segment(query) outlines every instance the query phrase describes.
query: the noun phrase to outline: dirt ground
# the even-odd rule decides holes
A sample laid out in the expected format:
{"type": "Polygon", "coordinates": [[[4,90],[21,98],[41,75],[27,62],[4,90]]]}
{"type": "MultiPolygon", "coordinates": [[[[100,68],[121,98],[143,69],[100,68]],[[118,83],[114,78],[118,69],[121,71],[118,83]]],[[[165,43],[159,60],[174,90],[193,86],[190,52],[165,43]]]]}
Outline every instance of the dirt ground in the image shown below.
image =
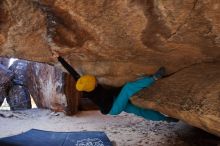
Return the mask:
{"type": "Polygon", "coordinates": [[[49,110],[37,109],[30,109],[32,110],[20,111],[14,111],[16,112],[0,110],[0,137],[4,137],[13,135],[18,134],[24,132],[33,128],[37,129],[62,132],[75,131],[103,131],[106,133],[110,140],[115,142],[117,146],[201,146],[220,146],[220,138],[207,133],[199,129],[190,126],[181,121],[177,123],[155,122],[149,121],[131,114],[123,113],[118,116],[107,116],[103,115],[97,111],[89,111],[79,112],[77,115],[69,117],[64,115],[63,113],[54,113],[49,110]]]}

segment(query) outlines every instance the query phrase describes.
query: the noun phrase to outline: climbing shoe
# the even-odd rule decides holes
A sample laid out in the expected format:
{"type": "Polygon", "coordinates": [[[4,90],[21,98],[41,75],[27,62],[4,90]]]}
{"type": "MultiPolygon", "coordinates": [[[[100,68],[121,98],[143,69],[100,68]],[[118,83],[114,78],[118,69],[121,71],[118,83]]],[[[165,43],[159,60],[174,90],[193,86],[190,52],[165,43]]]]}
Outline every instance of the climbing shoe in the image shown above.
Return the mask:
{"type": "Polygon", "coordinates": [[[166,71],[165,67],[160,67],[158,71],[154,74],[153,73],[153,77],[156,81],[157,80],[161,78],[166,75],[166,71]]]}

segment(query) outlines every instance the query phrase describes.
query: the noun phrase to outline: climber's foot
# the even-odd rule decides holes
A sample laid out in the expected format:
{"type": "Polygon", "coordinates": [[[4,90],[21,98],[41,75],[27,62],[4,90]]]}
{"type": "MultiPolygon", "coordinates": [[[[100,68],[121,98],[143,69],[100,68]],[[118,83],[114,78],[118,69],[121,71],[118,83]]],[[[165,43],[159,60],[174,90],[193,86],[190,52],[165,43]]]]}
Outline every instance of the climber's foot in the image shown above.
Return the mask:
{"type": "Polygon", "coordinates": [[[179,120],[171,117],[167,117],[166,121],[169,123],[172,122],[178,122],[179,120]]]}
{"type": "Polygon", "coordinates": [[[158,71],[154,74],[153,73],[153,77],[156,81],[157,80],[165,76],[166,75],[166,71],[165,67],[160,67],[158,71]]]}

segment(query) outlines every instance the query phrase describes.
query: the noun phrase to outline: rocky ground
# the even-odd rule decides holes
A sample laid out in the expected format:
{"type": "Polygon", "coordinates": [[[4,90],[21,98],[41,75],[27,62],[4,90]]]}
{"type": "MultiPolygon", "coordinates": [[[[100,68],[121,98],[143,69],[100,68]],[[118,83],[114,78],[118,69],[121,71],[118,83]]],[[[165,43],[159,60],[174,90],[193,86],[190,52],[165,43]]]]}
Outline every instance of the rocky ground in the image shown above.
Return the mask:
{"type": "Polygon", "coordinates": [[[97,111],[80,112],[76,115],[71,117],[66,116],[62,113],[54,113],[49,110],[35,109],[23,111],[0,111],[0,137],[10,136],[24,132],[32,128],[44,130],[57,131],[85,131],[83,130],[92,131],[105,131],[110,140],[115,142],[117,146],[201,146],[220,146],[220,138],[216,137],[205,132],[201,130],[190,126],[181,121],[177,123],[155,122],[145,120],[142,118],[129,114],[123,113],[120,115],[115,117],[102,115],[97,111]]]}

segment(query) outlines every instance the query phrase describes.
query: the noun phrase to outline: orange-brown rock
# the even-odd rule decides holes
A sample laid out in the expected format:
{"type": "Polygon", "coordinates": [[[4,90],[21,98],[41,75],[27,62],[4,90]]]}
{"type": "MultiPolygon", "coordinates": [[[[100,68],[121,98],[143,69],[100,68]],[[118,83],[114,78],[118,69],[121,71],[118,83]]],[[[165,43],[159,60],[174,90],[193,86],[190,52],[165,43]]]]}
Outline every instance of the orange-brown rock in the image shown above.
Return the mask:
{"type": "MultiPolygon", "coordinates": [[[[200,0],[166,0],[162,1],[156,0],[96,0],[91,1],[85,0],[5,0],[0,2],[0,56],[16,57],[31,60],[52,63],[56,63],[51,56],[51,49],[55,49],[74,66],[79,73],[84,74],[88,73],[97,76],[99,82],[107,85],[119,86],[140,76],[152,74],[161,66],[166,66],[169,76],[166,80],[178,80],[174,75],[183,73],[190,76],[190,72],[184,72],[189,66],[194,71],[195,64],[202,65],[207,62],[211,65],[220,61],[220,1],[208,0],[204,1],[200,0]]],[[[219,136],[220,123],[215,122],[215,130],[208,124],[198,124],[186,117],[191,115],[191,112],[186,112],[186,116],[179,116],[182,104],[179,104],[179,112],[174,111],[175,108],[169,107],[176,115],[168,114],[181,119],[188,123],[206,130],[219,136]]],[[[178,98],[177,103],[186,96],[190,96],[191,101],[201,95],[199,86],[195,94],[184,92],[174,92],[182,89],[178,85],[173,89],[167,87],[167,92],[175,94],[178,98]]],[[[183,83],[199,84],[203,85],[203,81],[184,78],[183,83]]],[[[211,88],[207,89],[210,93],[219,92],[218,83],[215,88],[211,88]]],[[[205,72],[212,74],[207,65],[204,69],[205,72]]],[[[217,63],[213,70],[219,71],[220,67],[217,63]]],[[[166,94],[165,90],[157,92],[162,96],[166,94]]],[[[202,120],[203,122],[213,119],[209,116],[202,120]]],[[[215,114],[215,118],[219,118],[219,114],[215,114]]],[[[220,76],[215,76],[217,81],[220,76]]],[[[166,109],[160,109],[161,113],[166,109]]],[[[216,103],[220,106],[217,101],[211,101],[216,103]]],[[[165,84],[160,84],[166,88],[165,84]]],[[[199,119],[201,115],[197,114],[199,119]]],[[[151,88],[156,90],[156,87],[151,88]]]]}
{"type": "Polygon", "coordinates": [[[74,81],[71,76],[64,73],[59,69],[55,68],[50,65],[39,63],[33,62],[29,62],[27,69],[27,86],[31,95],[33,98],[38,108],[46,108],[50,109],[54,111],[62,111],[66,113],[68,115],[72,115],[76,113],[78,109],[78,99],[79,95],[76,95],[79,93],[74,90],[74,81]]]}
{"type": "Polygon", "coordinates": [[[173,75],[157,82],[151,88],[145,89],[138,93],[132,100],[133,103],[141,107],[147,108],[154,109],[163,113],[182,120],[195,126],[203,129],[207,131],[211,131],[216,135],[220,136],[220,131],[219,127],[220,123],[220,71],[220,63],[204,63],[189,67],[173,75]]]}

